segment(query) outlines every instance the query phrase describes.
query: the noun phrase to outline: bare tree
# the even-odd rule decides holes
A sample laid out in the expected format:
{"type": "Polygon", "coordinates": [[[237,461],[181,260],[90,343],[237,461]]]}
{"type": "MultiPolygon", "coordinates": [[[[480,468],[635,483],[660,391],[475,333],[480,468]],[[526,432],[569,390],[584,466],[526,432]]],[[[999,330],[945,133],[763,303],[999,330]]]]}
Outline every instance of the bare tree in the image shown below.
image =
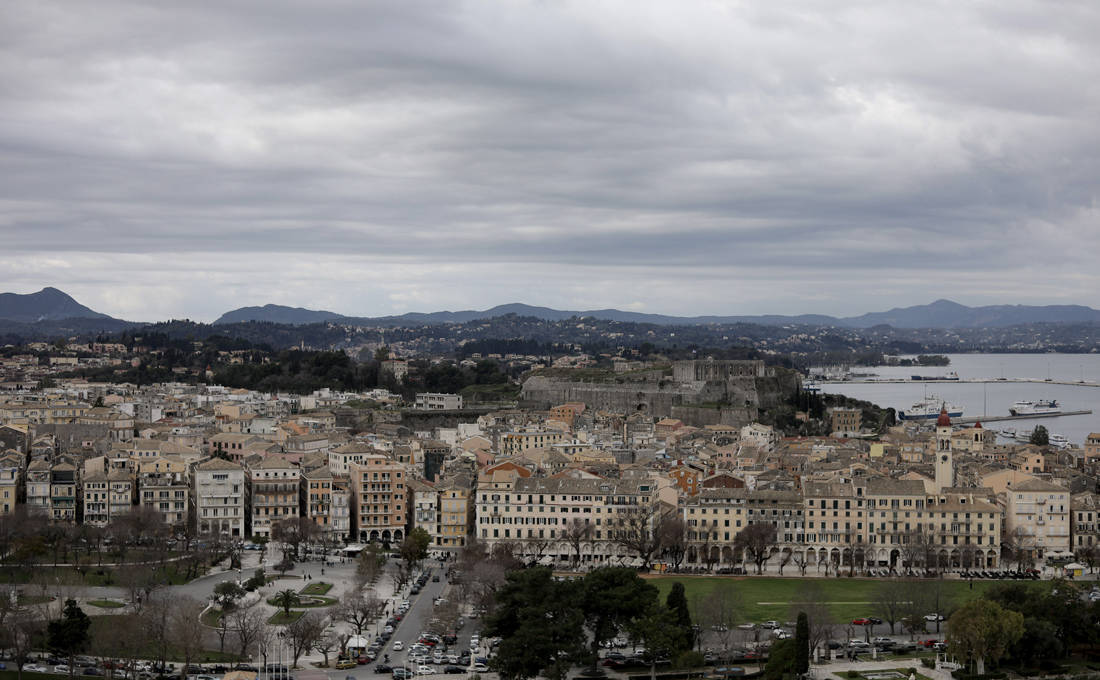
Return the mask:
{"type": "Polygon", "coordinates": [[[286,639],[290,646],[293,660],[292,665],[296,666],[301,655],[312,648],[324,631],[326,624],[321,615],[316,612],[308,612],[284,628],[286,639]]]}
{"type": "Polygon", "coordinates": [[[318,526],[307,517],[298,517],[280,520],[272,524],[272,538],[283,544],[283,561],[296,561],[300,559],[299,553],[301,544],[311,542],[319,533],[318,526]]]}
{"type": "Polygon", "coordinates": [[[575,570],[581,559],[581,549],[582,545],[585,541],[589,540],[593,533],[594,526],[578,518],[574,518],[561,532],[561,536],[572,548],[574,555],[573,565],[575,570]]]}
{"type": "Polygon", "coordinates": [[[31,610],[25,610],[16,614],[8,621],[6,626],[0,627],[0,648],[7,650],[16,666],[17,680],[22,680],[23,674],[23,667],[30,659],[30,654],[44,634],[44,622],[31,610]]]}
{"type": "Polygon", "coordinates": [[[348,592],[333,615],[339,620],[347,623],[355,629],[357,635],[361,635],[363,630],[379,617],[385,609],[386,605],[385,601],[378,597],[374,590],[370,590],[365,593],[348,592]]]}
{"type": "Polygon", "coordinates": [[[687,526],[682,517],[674,512],[670,512],[663,515],[658,525],[658,539],[662,555],[672,566],[674,570],[679,570],[687,552],[687,526]]]}
{"type": "Polygon", "coordinates": [[[918,586],[914,581],[891,579],[880,582],[874,592],[874,604],[877,612],[890,627],[891,635],[895,634],[895,625],[903,619],[913,592],[918,586]]]}
{"type": "Polygon", "coordinates": [[[376,582],[383,570],[386,559],[385,555],[377,544],[372,543],[360,553],[356,563],[356,589],[361,589],[376,582]]]}
{"type": "Polygon", "coordinates": [[[790,609],[792,619],[796,619],[799,612],[806,612],[809,626],[809,648],[813,650],[820,647],[833,637],[835,629],[835,621],[828,607],[824,590],[818,582],[809,580],[801,583],[795,593],[790,609]]]}
{"type": "Polygon", "coordinates": [[[265,615],[261,608],[253,606],[236,609],[230,615],[232,625],[238,644],[238,655],[242,658],[249,658],[249,650],[256,646],[266,625],[265,615]]]}
{"type": "Polygon", "coordinates": [[[732,641],[732,637],[743,608],[738,591],[730,587],[726,587],[714,590],[707,599],[700,604],[697,614],[701,626],[708,628],[718,639],[723,650],[729,650],[732,641]]]}
{"type": "Polygon", "coordinates": [[[324,659],[323,667],[328,667],[329,661],[329,656],[333,651],[341,648],[339,637],[332,629],[330,621],[326,620],[322,622],[324,627],[313,643],[312,648],[323,655],[324,659]]]}
{"type": "Polygon", "coordinates": [[[744,552],[755,565],[757,574],[762,574],[764,565],[771,556],[771,549],[775,546],[777,533],[774,525],[769,522],[753,522],[737,533],[735,540],[735,546],[744,552]]]}
{"type": "Polygon", "coordinates": [[[794,556],[793,551],[788,548],[784,548],[780,553],[780,560],[778,566],[778,573],[782,577],[784,566],[791,562],[794,556]]]}
{"type": "MultiPolygon", "coordinates": [[[[139,615],[144,633],[154,654],[154,659],[162,665],[166,662],[173,640],[172,620],[173,602],[166,594],[156,593],[145,600],[139,615]]],[[[197,621],[193,624],[198,627],[197,621]]]]}
{"type": "Polygon", "coordinates": [[[799,553],[793,557],[793,562],[799,570],[801,576],[805,577],[808,564],[808,560],[805,553],[799,553]]]}
{"type": "Polygon", "coordinates": [[[199,623],[199,618],[205,607],[204,603],[190,597],[173,597],[169,623],[169,630],[174,649],[182,658],[181,680],[186,680],[187,674],[187,669],[200,653],[202,648],[204,629],[199,623]]]}
{"type": "Polygon", "coordinates": [[[648,568],[653,555],[657,552],[659,545],[659,539],[657,529],[658,520],[656,507],[652,506],[638,506],[619,510],[612,526],[612,534],[616,543],[634,554],[642,561],[642,568],[648,568]]]}

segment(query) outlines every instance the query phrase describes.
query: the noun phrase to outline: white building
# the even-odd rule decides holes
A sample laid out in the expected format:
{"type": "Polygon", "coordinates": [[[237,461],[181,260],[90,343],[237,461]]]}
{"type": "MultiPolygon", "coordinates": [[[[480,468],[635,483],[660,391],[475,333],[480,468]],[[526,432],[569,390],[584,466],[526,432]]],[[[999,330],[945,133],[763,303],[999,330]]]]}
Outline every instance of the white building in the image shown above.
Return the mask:
{"type": "Polygon", "coordinates": [[[244,468],[238,464],[219,458],[212,458],[195,466],[193,477],[194,490],[192,494],[195,522],[199,533],[212,533],[236,537],[243,537],[247,534],[246,528],[247,487],[244,468]]]}
{"type": "Polygon", "coordinates": [[[1017,547],[1040,559],[1051,553],[1067,553],[1071,550],[1070,535],[1070,521],[1071,495],[1068,489],[1040,479],[1031,479],[1019,483],[1006,491],[1006,506],[1004,540],[1016,541],[1017,547]]]}
{"type": "Polygon", "coordinates": [[[417,393],[414,408],[425,410],[457,410],[463,408],[463,399],[460,395],[443,393],[417,393]]]}

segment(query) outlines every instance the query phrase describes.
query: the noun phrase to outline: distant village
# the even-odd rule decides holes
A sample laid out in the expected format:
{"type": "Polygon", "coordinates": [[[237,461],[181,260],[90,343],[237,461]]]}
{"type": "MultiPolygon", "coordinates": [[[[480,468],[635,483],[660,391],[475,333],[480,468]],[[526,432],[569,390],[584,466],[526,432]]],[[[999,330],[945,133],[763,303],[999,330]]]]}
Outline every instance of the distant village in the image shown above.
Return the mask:
{"type": "MultiPolygon", "coordinates": [[[[888,569],[900,572],[1022,567],[1047,562],[1090,568],[1100,561],[1100,433],[1090,434],[1083,449],[1000,443],[980,423],[958,427],[945,412],[924,424],[907,421],[880,431],[863,422],[860,408],[832,407],[824,415],[829,436],[797,437],[759,421],[763,411],[801,389],[798,378],[751,360],[696,359],[672,362],[671,370],[651,371],[652,365],[617,357],[613,371],[630,379],[594,381],[584,373],[593,361],[583,353],[556,359],[554,372],[528,376],[514,402],[469,405],[459,393],[419,393],[410,399],[382,388],[358,393],[324,389],[306,395],[271,393],[200,383],[115,384],[61,376],[77,364],[125,366],[137,360],[120,344],[88,343],[80,351],[43,344],[2,359],[0,389],[0,510],[5,519],[38,516],[53,524],[107,528],[136,512],[153,513],[175,533],[240,540],[269,538],[287,520],[308,527],[310,540],[330,546],[399,542],[417,527],[426,531],[436,552],[480,546],[488,553],[505,551],[526,562],[582,568],[612,564],[659,570],[794,570],[833,573],[888,569]]],[[[407,378],[408,362],[387,356],[382,369],[398,384],[407,378]]],[[[536,365],[539,357],[512,357],[536,365]]]]}

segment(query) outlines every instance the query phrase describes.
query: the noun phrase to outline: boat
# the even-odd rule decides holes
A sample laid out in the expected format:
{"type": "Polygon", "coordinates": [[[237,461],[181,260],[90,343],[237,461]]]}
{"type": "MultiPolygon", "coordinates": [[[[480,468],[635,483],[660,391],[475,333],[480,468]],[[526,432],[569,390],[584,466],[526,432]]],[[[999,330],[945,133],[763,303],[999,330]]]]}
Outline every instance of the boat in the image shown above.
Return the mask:
{"type": "Polygon", "coordinates": [[[960,418],[963,414],[963,407],[946,402],[932,395],[914,403],[910,409],[901,411],[897,414],[900,420],[934,420],[940,415],[941,409],[946,409],[950,418],[960,418]]]}
{"type": "Polygon", "coordinates": [[[1011,415],[1015,416],[1036,415],[1056,415],[1062,412],[1061,406],[1056,399],[1031,401],[1027,400],[1015,402],[1009,410],[1011,415]]]}
{"type": "Polygon", "coordinates": [[[1017,430],[1015,437],[1017,441],[1025,442],[1029,442],[1032,434],[1032,430],[1017,430]]]}
{"type": "Polygon", "coordinates": [[[1067,448],[1069,444],[1068,438],[1060,434],[1051,434],[1048,440],[1050,445],[1059,448],[1067,448]]]}
{"type": "Polygon", "coordinates": [[[813,394],[817,394],[821,392],[820,384],[816,381],[812,380],[806,380],[802,385],[802,390],[808,393],[813,394]]]}
{"type": "Polygon", "coordinates": [[[1016,432],[1015,428],[1009,427],[1000,430],[999,434],[1005,438],[1014,439],[1016,435],[1016,432]]]}
{"type": "Polygon", "coordinates": [[[911,375],[911,380],[916,381],[958,381],[959,379],[957,372],[949,372],[947,375],[933,376],[911,375]]]}

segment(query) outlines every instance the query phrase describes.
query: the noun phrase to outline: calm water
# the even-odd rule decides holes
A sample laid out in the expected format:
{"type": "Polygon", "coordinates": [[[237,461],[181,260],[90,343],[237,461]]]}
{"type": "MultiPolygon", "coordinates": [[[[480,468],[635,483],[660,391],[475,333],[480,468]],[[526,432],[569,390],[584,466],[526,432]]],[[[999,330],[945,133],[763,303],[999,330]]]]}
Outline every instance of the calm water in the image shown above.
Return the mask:
{"type": "Polygon", "coordinates": [[[951,364],[946,367],[876,367],[869,370],[881,378],[907,379],[913,374],[930,376],[943,375],[950,371],[956,372],[961,379],[1033,378],[1076,382],[1084,380],[1086,384],[1062,385],[1058,384],[994,382],[981,384],[912,382],[888,384],[823,383],[822,388],[827,392],[842,394],[900,410],[909,409],[914,402],[927,396],[940,398],[963,407],[965,416],[1009,415],[1008,408],[1017,400],[1057,399],[1065,410],[1093,410],[1093,414],[996,422],[988,426],[993,429],[1009,428],[1028,429],[1042,423],[1051,433],[1061,434],[1081,447],[1088,433],[1100,431],[1100,354],[950,354],[951,364]]]}

